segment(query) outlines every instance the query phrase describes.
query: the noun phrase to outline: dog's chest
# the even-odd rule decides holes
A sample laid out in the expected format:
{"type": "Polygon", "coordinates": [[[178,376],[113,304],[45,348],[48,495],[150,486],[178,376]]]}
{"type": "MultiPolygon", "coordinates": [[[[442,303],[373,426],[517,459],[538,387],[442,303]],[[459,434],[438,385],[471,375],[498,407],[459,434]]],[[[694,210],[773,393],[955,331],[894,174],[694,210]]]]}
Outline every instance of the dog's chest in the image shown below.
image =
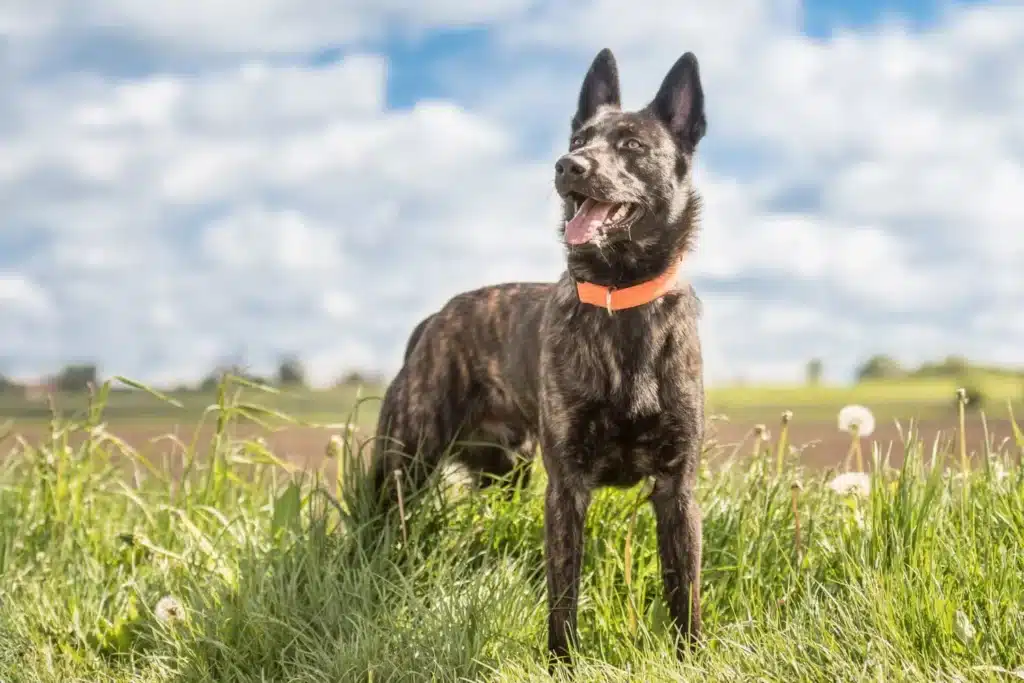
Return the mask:
{"type": "Polygon", "coordinates": [[[683,450],[681,446],[685,438],[681,424],[672,411],[660,411],[637,416],[627,416],[613,403],[597,401],[580,407],[573,416],[569,450],[573,455],[575,469],[594,486],[632,486],[645,477],[658,475],[673,471],[683,450]]]}
{"type": "Polygon", "coordinates": [[[571,334],[571,343],[562,341],[560,352],[562,368],[572,373],[573,377],[567,377],[574,393],[580,397],[606,399],[618,414],[633,418],[656,413],[662,409],[662,389],[666,379],[670,380],[675,346],[672,336],[667,329],[643,324],[628,324],[629,319],[607,320],[595,319],[591,316],[571,334]]]}
{"type": "Polygon", "coordinates": [[[680,446],[686,437],[680,417],[686,411],[678,387],[679,379],[677,353],[668,334],[648,331],[647,334],[625,335],[618,337],[596,335],[580,349],[580,365],[567,396],[570,413],[569,451],[573,451],[576,469],[595,486],[631,486],[647,476],[655,476],[672,470],[682,450],[680,446]]]}

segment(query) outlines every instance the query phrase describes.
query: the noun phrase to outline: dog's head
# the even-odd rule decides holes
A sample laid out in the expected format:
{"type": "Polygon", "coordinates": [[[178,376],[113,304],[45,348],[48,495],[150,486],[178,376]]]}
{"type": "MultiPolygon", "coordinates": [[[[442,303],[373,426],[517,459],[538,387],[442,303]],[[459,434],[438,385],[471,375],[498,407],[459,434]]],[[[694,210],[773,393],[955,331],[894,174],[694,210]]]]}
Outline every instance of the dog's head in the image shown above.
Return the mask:
{"type": "Polygon", "coordinates": [[[703,94],[696,57],[688,51],[669,70],[653,100],[641,110],[628,112],[621,111],[619,80],[614,55],[606,48],[596,56],[583,82],[571,128],[568,152],[555,164],[555,186],[564,203],[563,239],[569,250],[570,267],[578,275],[602,275],[602,279],[623,280],[646,275],[642,271],[664,267],[666,261],[678,256],[689,246],[698,199],[692,187],[691,170],[697,146],[706,131],[703,94]]]}

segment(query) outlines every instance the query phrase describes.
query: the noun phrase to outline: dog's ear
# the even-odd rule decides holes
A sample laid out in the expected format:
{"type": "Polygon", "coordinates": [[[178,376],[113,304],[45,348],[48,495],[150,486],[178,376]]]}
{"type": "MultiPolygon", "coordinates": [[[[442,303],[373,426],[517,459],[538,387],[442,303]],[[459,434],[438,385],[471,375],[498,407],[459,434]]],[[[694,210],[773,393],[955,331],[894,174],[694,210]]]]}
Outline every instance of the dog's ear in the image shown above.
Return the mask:
{"type": "Polygon", "coordinates": [[[704,109],[704,98],[697,59],[693,53],[687,52],[675,63],[666,76],[648,110],[665,123],[678,142],[688,151],[692,152],[704,135],[707,127],[704,109]]]}
{"type": "Polygon", "coordinates": [[[604,48],[595,57],[586,75],[580,92],[577,111],[572,120],[571,125],[572,132],[576,132],[580,127],[596,114],[598,109],[603,106],[612,106],[619,109],[621,102],[619,80],[616,62],[612,53],[608,48],[604,48]]]}

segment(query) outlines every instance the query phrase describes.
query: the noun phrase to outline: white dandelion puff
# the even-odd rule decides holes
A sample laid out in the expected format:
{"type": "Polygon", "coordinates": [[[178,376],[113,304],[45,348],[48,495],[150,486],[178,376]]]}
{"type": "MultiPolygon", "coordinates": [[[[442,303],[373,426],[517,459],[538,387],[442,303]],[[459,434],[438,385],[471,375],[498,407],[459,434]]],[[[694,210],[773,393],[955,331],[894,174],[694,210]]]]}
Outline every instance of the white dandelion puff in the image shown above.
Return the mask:
{"type": "Polygon", "coordinates": [[[969,618],[962,610],[956,610],[954,617],[953,630],[954,634],[960,641],[966,645],[973,641],[976,635],[976,630],[969,618]]]}
{"type": "Polygon", "coordinates": [[[866,437],[871,435],[875,428],[875,419],[872,412],[865,406],[853,404],[845,406],[838,412],[838,427],[840,431],[847,432],[855,432],[859,436],[866,437]]]}
{"type": "Polygon", "coordinates": [[[181,603],[174,597],[168,595],[160,599],[157,603],[154,609],[155,615],[159,621],[166,623],[172,623],[184,620],[184,609],[181,603]]]}
{"type": "Polygon", "coordinates": [[[870,477],[867,473],[861,472],[846,472],[838,475],[828,482],[827,486],[838,495],[858,495],[865,496],[870,493],[871,483],[870,477]]]}
{"type": "Polygon", "coordinates": [[[339,458],[344,451],[344,442],[339,435],[332,435],[329,440],[326,449],[326,457],[329,459],[334,459],[339,458]]]}

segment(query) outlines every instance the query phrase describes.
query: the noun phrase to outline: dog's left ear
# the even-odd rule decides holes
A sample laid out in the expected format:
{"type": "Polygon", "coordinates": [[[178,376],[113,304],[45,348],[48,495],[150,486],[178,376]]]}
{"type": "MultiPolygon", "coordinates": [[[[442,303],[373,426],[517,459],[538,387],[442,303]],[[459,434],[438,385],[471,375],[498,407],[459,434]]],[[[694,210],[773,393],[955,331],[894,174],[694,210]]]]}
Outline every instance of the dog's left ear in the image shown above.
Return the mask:
{"type": "Polygon", "coordinates": [[[687,52],[675,63],[663,81],[655,98],[648,106],[648,110],[665,123],[678,142],[688,151],[693,152],[705,133],[707,125],[704,110],[704,98],[697,59],[692,52],[687,52]]]}
{"type": "Polygon", "coordinates": [[[571,129],[574,133],[597,113],[598,108],[605,106],[621,107],[620,87],[616,61],[611,51],[606,47],[598,53],[592,63],[584,79],[579,96],[577,111],[574,116],[571,123],[571,129]]]}

